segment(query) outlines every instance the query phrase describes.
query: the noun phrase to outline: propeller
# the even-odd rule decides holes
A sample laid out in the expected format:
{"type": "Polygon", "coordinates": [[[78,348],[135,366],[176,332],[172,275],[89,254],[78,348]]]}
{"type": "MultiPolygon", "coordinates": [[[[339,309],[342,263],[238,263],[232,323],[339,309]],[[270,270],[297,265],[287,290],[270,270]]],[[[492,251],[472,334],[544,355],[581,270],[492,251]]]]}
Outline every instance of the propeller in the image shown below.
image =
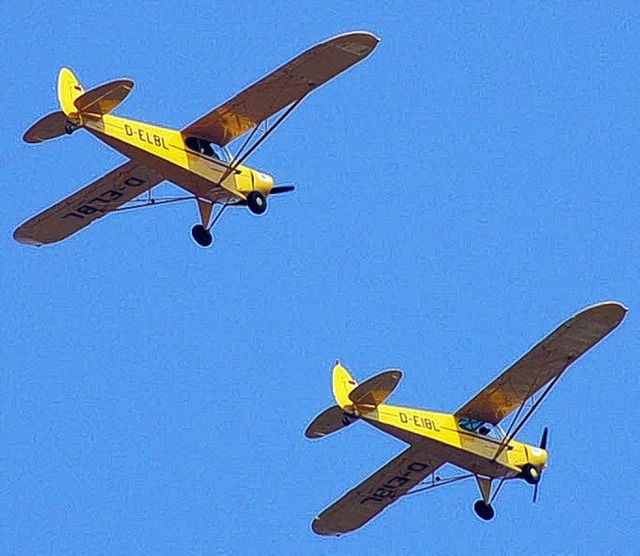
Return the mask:
{"type": "Polygon", "coordinates": [[[295,190],[295,186],[291,185],[281,185],[283,186],[278,186],[272,187],[270,191],[269,192],[270,195],[286,193],[295,190]]]}
{"type": "MultiPolygon", "coordinates": [[[[546,451],[546,449],[548,438],[548,427],[545,427],[543,431],[542,437],[540,443],[540,448],[546,451]]],[[[535,484],[533,496],[533,503],[536,503],[538,499],[538,490],[540,482],[539,480],[538,483],[535,484]]],[[[542,474],[542,469],[541,472],[542,474]]],[[[540,479],[541,481],[541,476],[540,479]]]]}

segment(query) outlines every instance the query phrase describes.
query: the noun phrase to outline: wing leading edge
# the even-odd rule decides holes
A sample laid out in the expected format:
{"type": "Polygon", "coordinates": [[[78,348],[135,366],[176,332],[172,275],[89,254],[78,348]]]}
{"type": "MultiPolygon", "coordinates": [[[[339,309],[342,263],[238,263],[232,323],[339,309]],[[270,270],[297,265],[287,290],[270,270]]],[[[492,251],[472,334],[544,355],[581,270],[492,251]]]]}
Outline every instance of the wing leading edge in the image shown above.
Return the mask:
{"type": "Polygon", "coordinates": [[[568,366],[603,339],[621,323],[627,311],[626,307],[616,302],[605,302],[584,309],[561,325],[456,412],[456,416],[476,419],[496,425],[503,419],[552,380],[560,376],[568,366]]]}
{"type": "Polygon", "coordinates": [[[224,146],[291,104],[302,99],[309,93],[369,55],[380,40],[372,34],[365,32],[353,32],[334,37],[309,49],[238,94],[223,104],[194,122],[182,130],[183,136],[194,136],[224,146]]]}
{"type": "Polygon", "coordinates": [[[315,518],[312,523],[312,529],[317,535],[338,536],[356,530],[378,515],[387,507],[399,499],[445,463],[445,459],[418,445],[408,448],[334,503],[315,518]]]}

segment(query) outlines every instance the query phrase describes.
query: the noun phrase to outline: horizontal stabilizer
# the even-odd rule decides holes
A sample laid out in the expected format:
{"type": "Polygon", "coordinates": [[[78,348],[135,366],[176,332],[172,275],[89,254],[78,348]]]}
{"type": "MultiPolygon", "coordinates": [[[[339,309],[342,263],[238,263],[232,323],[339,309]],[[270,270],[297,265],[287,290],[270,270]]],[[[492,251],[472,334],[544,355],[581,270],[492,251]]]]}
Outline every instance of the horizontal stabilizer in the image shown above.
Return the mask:
{"type": "Polygon", "coordinates": [[[28,143],[38,143],[61,136],[65,134],[65,127],[67,124],[67,116],[61,111],[56,111],[45,116],[32,125],[23,136],[23,140],[28,143]]]}
{"type": "Polygon", "coordinates": [[[92,118],[99,118],[115,109],[118,105],[122,103],[131,91],[134,85],[133,81],[126,79],[121,79],[97,87],[83,94],[74,100],[74,104],[80,114],[92,118]]]}
{"type": "Polygon", "coordinates": [[[335,405],[322,412],[321,414],[317,416],[307,428],[305,432],[305,436],[310,439],[318,439],[344,428],[346,426],[343,421],[344,413],[343,409],[336,405],[335,405]]]}
{"type": "Polygon", "coordinates": [[[376,407],[385,401],[397,386],[402,376],[402,372],[396,369],[392,369],[381,373],[369,379],[352,390],[349,394],[349,399],[356,405],[372,406],[376,407]]]}

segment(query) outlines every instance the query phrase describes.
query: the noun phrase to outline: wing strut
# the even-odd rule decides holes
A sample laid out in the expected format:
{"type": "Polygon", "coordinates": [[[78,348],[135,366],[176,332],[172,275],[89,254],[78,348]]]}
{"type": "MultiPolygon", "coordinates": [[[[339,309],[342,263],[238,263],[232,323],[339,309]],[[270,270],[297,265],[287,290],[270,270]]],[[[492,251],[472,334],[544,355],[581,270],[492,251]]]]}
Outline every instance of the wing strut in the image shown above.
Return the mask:
{"type": "MultiPolygon", "coordinates": [[[[493,462],[497,459],[511,441],[518,433],[534,412],[550,392],[556,383],[562,375],[559,374],[550,382],[541,395],[533,404],[532,406],[510,434],[506,435],[493,458],[493,462]]],[[[524,400],[520,408],[524,407],[524,400]]],[[[516,422],[514,421],[511,426],[516,422]]]]}
{"type": "MultiPolygon", "coordinates": [[[[538,372],[535,377],[531,382],[519,406],[515,416],[510,423],[502,442],[499,447],[495,456],[494,457],[494,462],[515,435],[515,433],[511,434],[515,424],[518,423],[519,417],[527,402],[531,397],[534,394],[533,389],[538,381],[544,367],[548,360],[549,354],[546,353],[544,364],[539,366],[538,372]]],[[[524,423],[528,417],[526,414],[522,422],[524,423]]]]}
{"type": "MultiPolygon", "coordinates": [[[[440,479],[432,474],[432,478],[428,485],[421,488],[417,488],[409,491],[403,494],[402,496],[407,496],[419,493],[436,488],[437,487],[444,486],[467,479],[476,476],[472,473],[468,473],[466,474],[462,474],[451,477],[440,479]]],[[[425,484],[424,482],[420,484],[425,484]]]]}
{"type": "Polygon", "coordinates": [[[206,227],[207,231],[210,231],[220,219],[222,215],[226,209],[230,204],[228,203],[223,203],[221,207],[208,226],[206,227]]]}
{"type": "Polygon", "coordinates": [[[263,134],[248,150],[247,147],[257,131],[259,126],[256,126],[247,139],[238,151],[231,165],[229,165],[216,184],[216,187],[220,187],[223,182],[264,142],[276,128],[280,126],[284,121],[302,101],[307,96],[305,95],[291,104],[280,116],[275,123],[268,128],[263,134]],[[247,150],[243,153],[246,148],[247,150]]]}
{"type": "Polygon", "coordinates": [[[149,197],[146,199],[138,202],[134,201],[122,207],[104,211],[105,213],[114,213],[144,208],[166,204],[175,203],[196,199],[192,194],[187,196],[160,198],[149,197]]]}

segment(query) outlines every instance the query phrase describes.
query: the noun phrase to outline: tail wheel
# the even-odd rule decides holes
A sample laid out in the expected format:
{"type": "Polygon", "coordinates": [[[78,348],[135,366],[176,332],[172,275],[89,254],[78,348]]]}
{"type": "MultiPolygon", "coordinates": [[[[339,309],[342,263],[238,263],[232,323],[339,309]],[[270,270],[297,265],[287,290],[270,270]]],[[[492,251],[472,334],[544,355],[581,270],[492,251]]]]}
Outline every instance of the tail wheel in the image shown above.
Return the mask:
{"type": "Polygon", "coordinates": [[[526,464],[522,469],[520,474],[523,479],[528,483],[534,485],[538,484],[540,480],[541,476],[540,472],[537,467],[531,464],[526,464]]]}
{"type": "Polygon", "coordinates": [[[346,413],[343,413],[341,421],[344,426],[348,426],[357,420],[357,416],[355,416],[351,414],[344,412],[346,413]]]}
{"type": "Polygon", "coordinates": [[[483,501],[485,500],[478,500],[474,505],[474,510],[477,515],[482,519],[486,521],[493,519],[495,515],[495,511],[491,505],[483,501]]]}
{"type": "Polygon", "coordinates": [[[246,202],[249,209],[253,214],[259,215],[263,214],[266,210],[267,206],[267,201],[265,196],[261,192],[257,191],[251,191],[247,196],[246,202]]]}

